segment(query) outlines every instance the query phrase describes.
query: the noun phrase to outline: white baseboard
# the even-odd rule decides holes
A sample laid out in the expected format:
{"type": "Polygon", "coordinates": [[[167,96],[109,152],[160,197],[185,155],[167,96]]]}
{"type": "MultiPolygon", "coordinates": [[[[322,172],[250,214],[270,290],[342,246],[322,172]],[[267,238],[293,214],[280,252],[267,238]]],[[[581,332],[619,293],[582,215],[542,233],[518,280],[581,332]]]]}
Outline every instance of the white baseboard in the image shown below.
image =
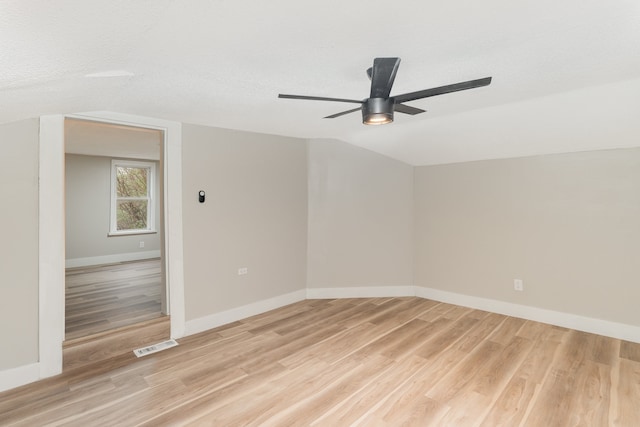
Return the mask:
{"type": "Polygon", "coordinates": [[[99,256],[82,258],[68,259],[65,262],[65,268],[71,268],[109,264],[131,261],[159,258],[161,255],[160,250],[154,250],[152,251],[146,251],[99,256]]]}
{"type": "Polygon", "coordinates": [[[288,305],[297,302],[305,300],[306,294],[306,290],[302,289],[297,291],[260,301],[232,309],[218,313],[187,321],[185,325],[185,335],[190,335],[205,331],[219,326],[243,319],[288,305]]]}
{"type": "Polygon", "coordinates": [[[567,313],[495,300],[460,294],[424,287],[415,287],[416,296],[424,298],[457,305],[544,323],[633,342],[640,343],[640,327],[567,313]]]}
{"type": "Polygon", "coordinates": [[[36,381],[40,379],[40,367],[38,362],[31,364],[1,371],[0,372],[0,392],[2,392],[17,387],[36,381]]]}
{"type": "MultiPolygon", "coordinates": [[[[391,297],[414,296],[505,315],[559,326],[633,342],[640,343],[640,327],[550,310],[450,292],[436,289],[416,286],[382,286],[384,287],[308,288],[253,303],[222,312],[213,314],[185,322],[185,336],[194,334],[307,299],[391,297]]],[[[41,379],[40,364],[34,363],[0,372],[0,392],[24,385],[41,379]]]]}
{"type": "Polygon", "coordinates": [[[345,298],[363,298],[386,297],[394,297],[415,296],[415,287],[410,285],[408,286],[378,286],[356,287],[347,287],[339,288],[335,287],[329,288],[307,288],[306,293],[307,299],[322,299],[345,298]]]}

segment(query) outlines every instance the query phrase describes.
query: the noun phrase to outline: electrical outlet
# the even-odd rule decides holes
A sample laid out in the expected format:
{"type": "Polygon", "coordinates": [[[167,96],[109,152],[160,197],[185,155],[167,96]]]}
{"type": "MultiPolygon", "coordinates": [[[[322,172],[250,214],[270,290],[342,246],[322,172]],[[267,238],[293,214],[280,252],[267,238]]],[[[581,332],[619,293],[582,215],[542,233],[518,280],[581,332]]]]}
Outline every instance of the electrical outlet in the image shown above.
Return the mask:
{"type": "Polygon", "coordinates": [[[139,248],[143,248],[145,247],[145,243],[144,241],[140,241],[139,244],[139,248]]]}
{"type": "Polygon", "coordinates": [[[242,268],[238,268],[238,275],[244,275],[248,274],[248,268],[246,267],[240,267],[242,268]]]}
{"type": "Polygon", "coordinates": [[[521,279],[514,279],[514,290],[517,291],[523,291],[523,280],[521,279]]]}

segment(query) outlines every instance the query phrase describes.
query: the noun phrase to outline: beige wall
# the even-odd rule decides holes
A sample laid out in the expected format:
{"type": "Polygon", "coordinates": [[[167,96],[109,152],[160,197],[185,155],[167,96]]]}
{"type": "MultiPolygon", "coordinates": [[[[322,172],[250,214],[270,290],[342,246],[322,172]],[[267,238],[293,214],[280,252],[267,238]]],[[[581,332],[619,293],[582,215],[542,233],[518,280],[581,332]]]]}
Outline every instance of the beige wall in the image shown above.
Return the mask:
{"type": "MultiPolygon", "coordinates": [[[[190,125],[183,125],[183,200],[185,307],[187,321],[307,288],[414,285],[639,326],[637,306],[640,296],[640,160],[640,149],[601,151],[412,168],[407,165],[341,142],[326,140],[309,141],[190,125]],[[513,278],[524,279],[525,291],[520,293],[513,291],[513,278]],[[207,203],[197,203],[197,190],[207,191],[207,203]],[[249,274],[238,277],[237,268],[248,267],[249,274]]],[[[6,226],[0,244],[0,331],[6,351],[0,354],[0,371],[38,362],[38,119],[0,125],[0,195],[5,206],[20,205],[20,210],[2,209],[0,220],[6,226]]]]}
{"type": "Polygon", "coordinates": [[[422,167],[415,169],[415,284],[446,291],[537,307],[633,325],[640,325],[638,314],[640,263],[640,149],[623,149],[422,167]],[[513,278],[524,279],[524,292],[514,292],[513,278]]]}
{"type": "MultiPolygon", "coordinates": [[[[65,182],[66,192],[65,196],[66,220],[66,260],[72,259],[102,257],[120,254],[140,253],[160,250],[160,233],[125,236],[108,236],[110,225],[111,171],[111,157],[65,154],[65,182]],[[139,241],[144,241],[144,248],[139,247],[139,241]]],[[[156,184],[156,229],[161,230],[159,200],[160,190],[156,184]]],[[[156,161],[156,170],[160,168],[156,161]]],[[[155,180],[158,185],[161,181],[155,180]]]]}
{"type": "Polygon", "coordinates": [[[185,304],[187,321],[292,292],[305,289],[306,275],[307,207],[307,173],[305,140],[226,130],[185,124],[183,128],[183,213],[185,304]],[[202,205],[198,201],[198,190],[206,190],[206,202],[202,205]],[[239,267],[248,267],[248,275],[237,275],[239,267]]]}
{"type": "Polygon", "coordinates": [[[39,121],[35,119],[0,125],[0,197],[3,207],[0,211],[0,224],[4,225],[0,241],[0,333],[3,351],[0,351],[0,371],[38,362],[38,163],[39,121]]]}
{"type": "Polygon", "coordinates": [[[329,140],[311,140],[309,144],[309,207],[308,272],[307,288],[377,286],[404,286],[413,284],[412,269],[412,198],[413,168],[406,164],[339,141],[329,140]]]}

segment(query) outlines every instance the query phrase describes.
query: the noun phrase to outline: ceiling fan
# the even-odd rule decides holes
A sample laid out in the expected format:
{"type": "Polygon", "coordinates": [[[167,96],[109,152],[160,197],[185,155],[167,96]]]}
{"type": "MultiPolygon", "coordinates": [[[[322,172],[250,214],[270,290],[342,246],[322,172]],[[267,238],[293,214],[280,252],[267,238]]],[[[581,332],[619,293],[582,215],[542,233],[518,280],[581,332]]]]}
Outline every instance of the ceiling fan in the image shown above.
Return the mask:
{"type": "Polygon", "coordinates": [[[343,102],[361,104],[359,107],[331,115],[324,118],[336,118],[360,110],[362,111],[363,123],[372,125],[385,124],[393,122],[394,111],[414,115],[425,112],[424,110],[403,104],[414,100],[490,85],[492,77],[482,78],[429,89],[392,96],[390,94],[400,62],[400,58],[375,58],[373,66],[366,71],[371,83],[370,97],[363,100],[311,96],[279,94],[278,98],[343,102]]]}

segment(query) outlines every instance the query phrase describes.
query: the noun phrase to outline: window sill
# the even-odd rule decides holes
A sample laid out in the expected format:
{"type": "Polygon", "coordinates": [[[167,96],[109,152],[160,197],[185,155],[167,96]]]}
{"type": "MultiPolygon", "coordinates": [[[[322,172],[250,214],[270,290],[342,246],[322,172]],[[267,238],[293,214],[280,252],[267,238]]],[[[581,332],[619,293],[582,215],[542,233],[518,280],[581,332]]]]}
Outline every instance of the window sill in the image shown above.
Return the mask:
{"type": "Polygon", "coordinates": [[[151,234],[155,234],[158,232],[155,230],[133,230],[129,231],[125,231],[109,232],[107,236],[110,237],[118,237],[123,236],[140,235],[151,234]]]}

